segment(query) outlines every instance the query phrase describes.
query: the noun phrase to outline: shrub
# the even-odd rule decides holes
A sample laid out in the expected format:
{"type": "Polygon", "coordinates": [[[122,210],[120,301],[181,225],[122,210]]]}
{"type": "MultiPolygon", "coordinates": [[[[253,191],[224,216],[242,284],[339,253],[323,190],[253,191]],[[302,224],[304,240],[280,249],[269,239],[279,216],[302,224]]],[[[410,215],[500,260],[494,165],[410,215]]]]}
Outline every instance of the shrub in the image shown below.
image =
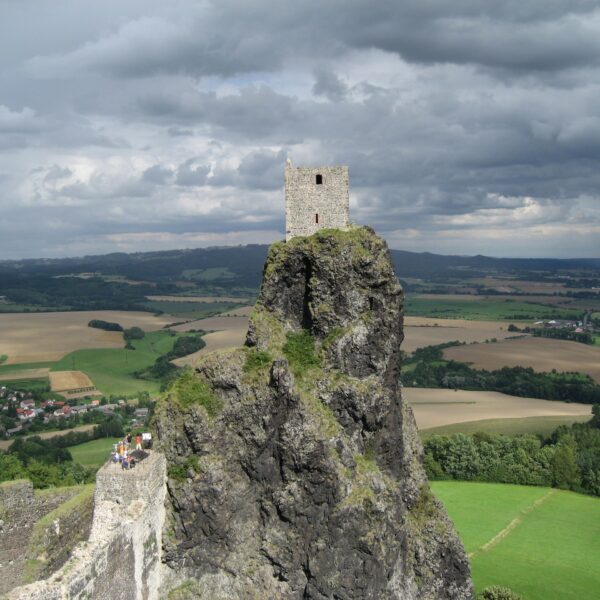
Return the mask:
{"type": "Polygon", "coordinates": [[[137,327],[132,327],[124,330],[124,339],[127,341],[143,339],[145,336],[145,332],[141,328],[137,327]]]}
{"type": "Polygon", "coordinates": [[[521,597],[510,589],[505,587],[497,586],[486,587],[477,597],[477,600],[521,600],[521,597]]]}
{"type": "Polygon", "coordinates": [[[99,319],[94,319],[88,322],[88,327],[96,328],[108,331],[124,331],[121,325],[117,323],[104,321],[99,319]]]}

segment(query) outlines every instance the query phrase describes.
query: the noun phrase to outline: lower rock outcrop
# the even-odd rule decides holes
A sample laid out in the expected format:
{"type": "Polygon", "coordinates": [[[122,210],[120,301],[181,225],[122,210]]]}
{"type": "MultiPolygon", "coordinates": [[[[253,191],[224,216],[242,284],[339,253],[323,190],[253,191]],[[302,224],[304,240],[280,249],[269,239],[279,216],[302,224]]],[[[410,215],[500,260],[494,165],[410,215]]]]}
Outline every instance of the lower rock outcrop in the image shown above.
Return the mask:
{"type": "Polygon", "coordinates": [[[266,263],[260,296],[252,315],[245,348],[205,355],[193,370],[179,379],[157,407],[155,423],[159,445],[169,460],[167,525],[163,536],[164,594],[174,599],[274,599],[355,600],[470,599],[472,592],[466,555],[440,503],[431,495],[421,463],[422,451],[411,409],[403,400],[399,383],[403,293],[392,269],[386,244],[368,228],[353,228],[348,231],[323,230],[311,237],[272,246],[266,263]]]}

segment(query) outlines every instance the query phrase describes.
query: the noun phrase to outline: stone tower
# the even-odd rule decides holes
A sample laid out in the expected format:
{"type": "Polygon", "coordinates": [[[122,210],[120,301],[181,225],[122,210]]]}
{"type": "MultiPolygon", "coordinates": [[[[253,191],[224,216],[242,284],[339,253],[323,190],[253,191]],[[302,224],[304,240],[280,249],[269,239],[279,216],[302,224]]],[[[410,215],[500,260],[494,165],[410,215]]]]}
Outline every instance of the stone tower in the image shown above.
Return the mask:
{"type": "Polygon", "coordinates": [[[349,175],[347,166],[326,166],[314,168],[302,167],[293,167],[291,162],[288,158],[285,170],[286,228],[286,241],[298,236],[308,236],[323,228],[347,229],[349,222],[349,175]]]}

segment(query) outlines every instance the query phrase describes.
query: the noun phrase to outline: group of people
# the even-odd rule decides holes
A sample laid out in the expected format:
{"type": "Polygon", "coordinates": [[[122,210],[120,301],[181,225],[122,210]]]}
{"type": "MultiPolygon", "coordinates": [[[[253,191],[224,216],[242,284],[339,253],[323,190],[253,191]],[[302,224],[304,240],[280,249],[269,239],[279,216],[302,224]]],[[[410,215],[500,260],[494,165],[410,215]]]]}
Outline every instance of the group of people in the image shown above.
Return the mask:
{"type": "MultiPolygon", "coordinates": [[[[111,458],[112,464],[120,463],[123,470],[124,469],[129,469],[134,467],[136,462],[135,457],[131,455],[131,447],[133,438],[131,433],[128,433],[126,437],[118,442],[119,443],[113,445],[113,450],[111,458]]],[[[135,450],[142,450],[142,436],[138,433],[135,437],[135,450]]]]}

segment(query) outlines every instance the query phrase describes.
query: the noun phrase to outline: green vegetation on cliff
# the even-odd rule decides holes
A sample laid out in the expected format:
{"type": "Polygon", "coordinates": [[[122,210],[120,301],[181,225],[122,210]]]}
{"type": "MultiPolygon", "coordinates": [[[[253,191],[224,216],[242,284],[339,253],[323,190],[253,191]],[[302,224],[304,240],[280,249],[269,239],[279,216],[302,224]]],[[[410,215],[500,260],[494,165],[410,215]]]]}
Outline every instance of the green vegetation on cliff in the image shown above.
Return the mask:
{"type": "Polygon", "coordinates": [[[222,408],[222,402],[214,393],[205,381],[197,377],[190,371],[186,370],[174,383],[170,391],[174,398],[181,406],[185,408],[193,404],[198,404],[204,407],[209,418],[213,418],[219,413],[222,408]]]}
{"type": "Polygon", "coordinates": [[[292,371],[296,377],[301,377],[305,375],[308,370],[321,367],[321,361],[316,351],[314,338],[308,330],[302,330],[298,332],[288,332],[286,336],[287,341],[283,348],[283,354],[288,360],[292,371]]]}

